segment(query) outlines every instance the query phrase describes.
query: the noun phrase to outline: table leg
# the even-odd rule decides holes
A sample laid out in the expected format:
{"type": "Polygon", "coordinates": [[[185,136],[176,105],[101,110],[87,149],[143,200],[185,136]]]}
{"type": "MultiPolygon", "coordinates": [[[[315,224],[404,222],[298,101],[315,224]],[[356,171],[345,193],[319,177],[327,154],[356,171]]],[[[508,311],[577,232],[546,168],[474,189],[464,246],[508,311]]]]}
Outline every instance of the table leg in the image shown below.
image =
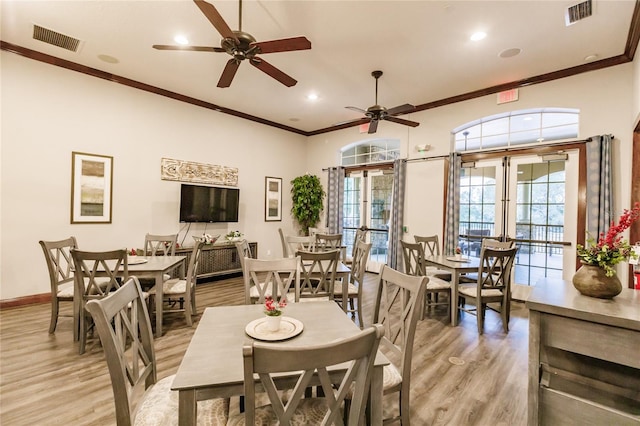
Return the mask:
{"type": "Polygon", "coordinates": [[[196,391],[192,389],[188,390],[181,390],[178,392],[179,404],[179,426],[189,426],[196,425],[197,414],[196,391]]]}
{"type": "Polygon", "coordinates": [[[156,291],[155,298],[155,303],[156,323],[155,321],[156,329],[156,337],[158,338],[162,336],[163,306],[163,272],[161,271],[155,275],[155,287],[156,291]]]}
{"type": "Polygon", "coordinates": [[[369,407],[371,415],[371,425],[383,425],[383,411],[382,407],[383,403],[383,366],[379,366],[374,366],[371,379],[369,403],[369,407]]]}
{"type": "Polygon", "coordinates": [[[343,310],[346,314],[348,311],[348,298],[349,300],[348,291],[349,276],[348,274],[344,274],[341,279],[342,283],[342,304],[343,310]]]}
{"type": "Polygon", "coordinates": [[[458,322],[458,300],[459,296],[458,294],[459,274],[458,270],[453,269],[452,274],[452,279],[451,286],[452,284],[451,294],[451,307],[450,311],[451,317],[451,325],[456,326],[458,322]]]}

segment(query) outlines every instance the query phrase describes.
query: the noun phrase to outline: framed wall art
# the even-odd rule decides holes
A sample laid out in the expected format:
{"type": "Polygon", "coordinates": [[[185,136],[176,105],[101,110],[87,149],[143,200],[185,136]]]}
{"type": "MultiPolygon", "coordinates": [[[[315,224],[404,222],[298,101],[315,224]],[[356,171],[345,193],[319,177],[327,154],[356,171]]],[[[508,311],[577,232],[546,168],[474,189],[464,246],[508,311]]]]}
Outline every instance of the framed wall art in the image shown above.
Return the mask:
{"type": "Polygon", "coordinates": [[[265,177],[265,221],[282,221],[282,178],[272,177],[265,177]]]}
{"type": "Polygon", "coordinates": [[[112,219],[112,195],[113,173],[113,157],[109,156],[90,154],[78,152],[72,152],[71,208],[71,224],[82,224],[111,223],[112,219]]]}

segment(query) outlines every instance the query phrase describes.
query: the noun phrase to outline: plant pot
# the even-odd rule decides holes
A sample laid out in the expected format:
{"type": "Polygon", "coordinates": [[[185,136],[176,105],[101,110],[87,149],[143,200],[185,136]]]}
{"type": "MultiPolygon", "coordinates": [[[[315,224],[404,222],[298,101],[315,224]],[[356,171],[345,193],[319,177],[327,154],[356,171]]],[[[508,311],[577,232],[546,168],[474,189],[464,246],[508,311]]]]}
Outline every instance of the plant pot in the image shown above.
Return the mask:
{"type": "Polygon", "coordinates": [[[574,286],[581,294],[592,297],[605,299],[609,299],[618,295],[622,290],[622,285],[616,274],[610,277],[606,276],[605,270],[598,266],[583,264],[573,277],[572,281],[574,286]]]}
{"type": "Polygon", "coordinates": [[[267,315],[266,318],[266,326],[268,330],[273,331],[277,331],[280,329],[280,325],[282,317],[282,315],[275,316],[271,316],[267,315]]]}

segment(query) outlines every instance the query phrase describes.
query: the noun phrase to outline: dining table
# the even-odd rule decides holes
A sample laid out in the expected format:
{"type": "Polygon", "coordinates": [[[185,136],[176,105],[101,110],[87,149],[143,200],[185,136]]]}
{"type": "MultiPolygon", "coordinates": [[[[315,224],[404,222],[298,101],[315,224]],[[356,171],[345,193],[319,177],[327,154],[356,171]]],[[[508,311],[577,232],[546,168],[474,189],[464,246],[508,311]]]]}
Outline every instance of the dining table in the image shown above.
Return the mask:
{"type": "Polygon", "coordinates": [[[163,311],[163,283],[165,274],[169,274],[176,270],[179,277],[185,277],[185,268],[186,256],[128,256],[128,275],[140,278],[149,278],[153,279],[156,290],[155,303],[155,314],[156,318],[155,325],[155,333],[156,337],[162,337],[163,311]]]}
{"type": "Polygon", "coordinates": [[[450,308],[451,322],[452,327],[458,325],[458,292],[460,276],[466,273],[478,273],[480,265],[480,258],[476,257],[470,257],[464,256],[460,257],[448,255],[433,255],[431,256],[425,256],[425,261],[427,265],[431,265],[451,272],[451,295],[450,300],[451,306],[450,308]]]}
{"type": "MultiPolygon", "coordinates": [[[[264,318],[264,307],[260,305],[229,306],[209,307],[205,309],[176,374],[171,389],[178,392],[179,408],[179,426],[196,425],[197,411],[197,401],[206,399],[238,397],[244,394],[243,345],[253,339],[262,340],[260,335],[255,334],[251,325],[264,318]]],[[[362,330],[332,301],[303,303],[291,303],[285,308],[283,321],[288,320],[299,324],[293,328],[292,336],[281,336],[282,340],[264,337],[272,343],[292,347],[303,347],[324,344],[356,335],[362,330]]],[[[371,411],[371,425],[382,425],[383,368],[390,362],[379,350],[373,367],[369,399],[369,407],[371,411]]],[[[348,366],[347,362],[331,367],[332,374],[341,375],[348,366]]],[[[281,380],[289,380],[300,372],[293,372],[289,375],[282,372],[281,380]]]]}

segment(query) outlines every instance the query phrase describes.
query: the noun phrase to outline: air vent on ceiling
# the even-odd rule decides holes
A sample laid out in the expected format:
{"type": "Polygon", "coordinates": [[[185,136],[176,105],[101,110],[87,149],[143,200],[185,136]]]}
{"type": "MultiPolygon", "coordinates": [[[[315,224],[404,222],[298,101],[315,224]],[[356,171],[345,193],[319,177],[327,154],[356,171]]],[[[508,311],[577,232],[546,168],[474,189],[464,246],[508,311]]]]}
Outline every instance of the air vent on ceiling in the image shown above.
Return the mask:
{"type": "Polygon", "coordinates": [[[565,12],[565,18],[566,26],[572,25],[578,21],[586,18],[591,16],[593,12],[592,4],[592,0],[588,0],[568,7],[565,12]]]}
{"type": "Polygon", "coordinates": [[[77,51],[80,43],[80,40],[54,31],[34,24],[33,31],[33,38],[40,41],[56,46],[75,52],[77,51]]]}

